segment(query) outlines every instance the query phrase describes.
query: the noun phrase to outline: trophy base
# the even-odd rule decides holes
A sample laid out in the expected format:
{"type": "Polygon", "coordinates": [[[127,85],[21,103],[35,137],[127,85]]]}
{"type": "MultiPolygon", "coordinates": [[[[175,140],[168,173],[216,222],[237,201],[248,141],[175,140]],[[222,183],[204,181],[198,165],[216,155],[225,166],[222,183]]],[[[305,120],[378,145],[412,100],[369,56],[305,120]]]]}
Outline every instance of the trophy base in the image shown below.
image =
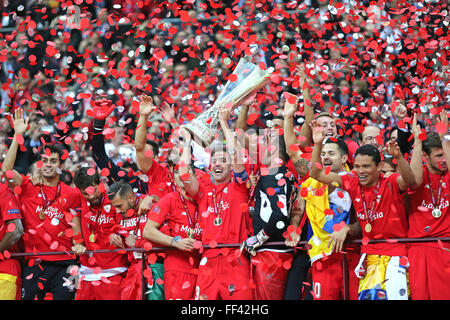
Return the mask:
{"type": "Polygon", "coordinates": [[[198,143],[199,143],[205,148],[210,145],[215,138],[215,131],[210,129],[205,125],[200,123],[194,119],[194,120],[187,124],[182,126],[193,136],[193,140],[198,143]]]}

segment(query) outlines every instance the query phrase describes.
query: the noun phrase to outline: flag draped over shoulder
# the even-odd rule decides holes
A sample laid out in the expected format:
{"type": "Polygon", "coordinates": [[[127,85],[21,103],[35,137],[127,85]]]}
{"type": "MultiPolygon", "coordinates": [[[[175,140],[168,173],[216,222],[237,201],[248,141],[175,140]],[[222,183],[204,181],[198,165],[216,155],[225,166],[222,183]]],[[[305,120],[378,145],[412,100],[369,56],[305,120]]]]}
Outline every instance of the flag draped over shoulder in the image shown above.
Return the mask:
{"type": "Polygon", "coordinates": [[[350,219],[351,198],[347,192],[340,188],[335,188],[331,194],[329,194],[328,186],[312,178],[308,178],[300,187],[305,188],[309,191],[305,198],[306,202],[306,211],[313,233],[312,237],[310,238],[309,243],[312,246],[308,252],[312,263],[317,260],[331,254],[331,250],[328,246],[330,235],[333,231],[333,226],[343,221],[348,224],[350,219]]]}

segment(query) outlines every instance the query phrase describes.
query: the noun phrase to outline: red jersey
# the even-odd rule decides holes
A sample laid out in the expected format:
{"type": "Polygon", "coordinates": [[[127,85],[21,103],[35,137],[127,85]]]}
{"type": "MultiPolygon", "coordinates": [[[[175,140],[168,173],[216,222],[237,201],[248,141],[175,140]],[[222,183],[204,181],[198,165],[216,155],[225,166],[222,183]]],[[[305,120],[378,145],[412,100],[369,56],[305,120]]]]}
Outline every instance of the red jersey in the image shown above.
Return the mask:
{"type": "MultiPolygon", "coordinates": [[[[175,192],[176,188],[173,176],[168,167],[162,165],[156,161],[153,161],[152,166],[146,173],[148,177],[148,191],[147,195],[155,195],[161,198],[168,193],[175,192]]],[[[209,179],[209,175],[205,172],[199,169],[195,169],[195,173],[200,183],[206,183],[209,179]]]]}
{"type": "Polygon", "coordinates": [[[157,161],[153,160],[152,167],[145,173],[148,177],[148,195],[155,195],[161,198],[166,194],[175,191],[174,182],[169,171],[169,168],[160,164],[157,161]]]}
{"type": "MultiPolygon", "coordinates": [[[[351,172],[342,176],[343,189],[347,191],[351,197],[354,208],[362,230],[363,236],[369,240],[382,239],[406,238],[407,234],[407,222],[403,194],[399,191],[397,180],[400,174],[392,174],[386,178],[381,173],[376,185],[372,187],[364,187],[360,185],[358,177],[351,172]],[[370,233],[365,229],[368,222],[371,227],[370,233]],[[364,202],[367,209],[364,209],[364,202]]],[[[361,252],[369,254],[396,256],[406,255],[406,247],[405,243],[384,242],[382,243],[370,243],[361,247],[361,252]]]]}
{"type": "MultiPolygon", "coordinates": [[[[5,185],[0,183],[0,194],[3,196],[0,200],[0,241],[5,236],[6,232],[10,232],[7,229],[7,222],[14,219],[20,219],[22,218],[19,204],[13,192],[5,185]]],[[[5,264],[0,262],[0,273],[6,273],[11,274],[11,270],[9,270],[9,264],[5,264]]],[[[10,252],[19,252],[18,243],[14,244],[14,245],[7,249],[10,252]]]]}
{"type": "MultiPolygon", "coordinates": [[[[166,222],[168,234],[173,237],[178,236],[184,238],[188,237],[187,232],[189,228],[193,228],[193,238],[199,240],[202,238],[202,230],[198,223],[198,212],[196,203],[185,198],[181,198],[179,192],[172,192],[161,198],[157,204],[152,209],[148,218],[154,221],[161,225],[166,222]],[[185,207],[182,199],[184,199],[185,207]]],[[[200,256],[197,251],[190,252],[173,249],[166,251],[167,256],[165,260],[164,267],[165,271],[179,271],[188,272],[198,266],[200,256]]]]}
{"type": "MultiPolygon", "coordinates": [[[[134,246],[143,248],[148,241],[152,246],[156,246],[155,244],[142,238],[142,233],[148,218],[148,214],[141,214],[139,217],[136,213],[133,216],[124,218],[121,214],[116,214],[116,220],[120,225],[120,229],[118,232],[123,238],[124,243],[127,236],[131,234],[136,236],[138,240],[134,246]]],[[[128,260],[130,263],[134,263],[142,259],[142,252],[133,251],[128,253],[128,260]]]]}
{"type": "MultiPolygon", "coordinates": [[[[232,244],[241,243],[249,237],[251,228],[248,206],[249,191],[246,182],[237,183],[233,180],[228,183],[223,183],[219,185],[209,184],[208,185],[200,184],[198,192],[195,198],[199,206],[199,224],[203,231],[202,241],[204,245],[221,244],[232,244]],[[217,218],[221,220],[219,225],[217,218]]],[[[212,257],[216,256],[220,253],[221,249],[209,249],[202,255],[208,257],[212,257]]]]}
{"type": "Polygon", "coordinates": [[[450,174],[447,170],[444,175],[433,174],[429,172],[425,165],[423,168],[423,181],[419,188],[409,191],[409,210],[408,214],[409,222],[408,237],[412,238],[435,237],[450,237],[450,213],[449,209],[450,195],[450,174]],[[441,212],[441,216],[437,218],[433,217],[432,212],[433,208],[438,208],[441,212]]]}
{"type": "MultiPolygon", "coordinates": [[[[90,251],[101,249],[106,249],[113,250],[118,248],[110,244],[110,235],[116,233],[120,230],[120,224],[116,223],[116,210],[110,203],[109,198],[103,193],[101,205],[95,206],[91,206],[89,202],[80,194],[81,200],[81,225],[85,247],[90,251]]],[[[81,255],[80,260],[81,264],[87,267],[92,268],[99,267],[103,269],[108,269],[128,266],[126,255],[115,252],[109,253],[96,253],[88,255],[81,255]]]]}
{"type": "MultiPolygon", "coordinates": [[[[22,208],[24,227],[24,232],[23,239],[26,252],[70,251],[72,246],[72,219],[79,214],[80,204],[80,194],[73,188],[60,181],[57,186],[33,185],[29,177],[22,176],[21,192],[19,198],[22,208]]],[[[38,258],[48,261],[59,261],[71,259],[75,259],[75,255],[49,255],[47,256],[34,256],[29,258],[38,258]]]]}

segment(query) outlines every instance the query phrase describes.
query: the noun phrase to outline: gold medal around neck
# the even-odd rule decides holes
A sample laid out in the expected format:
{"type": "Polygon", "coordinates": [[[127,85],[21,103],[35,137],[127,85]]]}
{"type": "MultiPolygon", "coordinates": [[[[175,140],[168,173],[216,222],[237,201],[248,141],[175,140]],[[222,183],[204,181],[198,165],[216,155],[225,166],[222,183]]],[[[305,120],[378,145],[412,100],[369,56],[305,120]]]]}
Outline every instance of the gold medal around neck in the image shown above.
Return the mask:
{"type": "Polygon", "coordinates": [[[220,226],[222,224],[222,220],[218,215],[214,220],[214,225],[216,226],[220,226]]]}
{"type": "Polygon", "coordinates": [[[432,210],[432,216],[437,219],[438,218],[440,218],[442,214],[441,210],[437,208],[436,208],[432,210]]]}
{"type": "Polygon", "coordinates": [[[368,233],[370,233],[372,229],[372,227],[370,223],[367,223],[365,226],[365,231],[368,233]]]}
{"type": "Polygon", "coordinates": [[[93,243],[95,242],[95,234],[93,233],[91,233],[89,237],[89,241],[93,243]]]}
{"type": "Polygon", "coordinates": [[[194,230],[192,228],[188,228],[187,233],[188,238],[192,239],[193,238],[194,230]]]}

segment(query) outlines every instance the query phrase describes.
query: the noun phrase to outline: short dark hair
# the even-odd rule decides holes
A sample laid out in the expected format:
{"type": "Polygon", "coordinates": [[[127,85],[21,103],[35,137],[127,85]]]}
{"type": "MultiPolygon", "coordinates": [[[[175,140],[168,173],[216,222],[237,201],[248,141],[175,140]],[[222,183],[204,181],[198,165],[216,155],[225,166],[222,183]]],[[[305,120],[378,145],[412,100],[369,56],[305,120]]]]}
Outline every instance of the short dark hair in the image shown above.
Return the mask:
{"type": "Polygon", "coordinates": [[[125,169],[130,168],[134,171],[138,171],[139,169],[136,163],[128,161],[124,161],[122,165],[122,168],[125,169]]]}
{"type": "Polygon", "coordinates": [[[325,140],[324,144],[337,144],[339,152],[340,152],[341,156],[346,155],[349,153],[347,144],[342,138],[338,138],[330,137],[329,138],[325,140]]]}
{"type": "Polygon", "coordinates": [[[336,119],[329,113],[324,111],[322,112],[321,112],[315,116],[315,119],[318,119],[322,117],[328,117],[334,119],[336,119]]]}
{"type": "Polygon", "coordinates": [[[434,148],[442,148],[442,143],[440,138],[438,134],[436,133],[428,133],[427,136],[427,138],[423,141],[422,146],[424,152],[429,156],[434,148]]]}
{"type": "Polygon", "coordinates": [[[154,152],[153,156],[157,156],[159,153],[159,146],[157,142],[151,140],[147,140],[147,144],[150,144],[152,148],[153,154],[154,152]]]}
{"type": "Polygon", "coordinates": [[[90,186],[92,186],[100,184],[100,174],[99,176],[97,169],[93,174],[89,174],[88,171],[92,168],[86,167],[82,167],[78,169],[78,170],[75,174],[74,178],[74,182],[75,186],[81,190],[83,190],[90,186]]]}
{"type": "Polygon", "coordinates": [[[371,145],[363,145],[356,150],[355,155],[355,160],[358,155],[363,155],[370,156],[377,166],[381,161],[381,156],[380,152],[375,146],[371,145]]]}
{"type": "Polygon", "coordinates": [[[40,148],[38,155],[38,159],[36,160],[41,160],[42,156],[43,155],[47,154],[47,150],[50,151],[50,154],[55,153],[57,153],[59,157],[60,162],[61,164],[65,161],[62,159],[63,153],[63,152],[61,148],[54,144],[46,144],[40,148]]]}
{"type": "Polygon", "coordinates": [[[60,175],[60,181],[61,181],[70,186],[72,183],[74,179],[72,173],[70,171],[66,170],[60,170],[62,171],[60,175]]]}
{"type": "Polygon", "coordinates": [[[217,143],[212,146],[211,153],[210,157],[212,158],[214,154],[221,151],[229,155],[227,151],[226,144],[224,143],[217,143]]]}
{"type": "Polygon", "coordinates": [[[119,180],[111,185],[107,194],[108,197],[110,201],[114,199],[117,195],[122,199],[129,195],[131,193],[133,193],[132,187],[126,182],[122,180],[119,180]]]}

